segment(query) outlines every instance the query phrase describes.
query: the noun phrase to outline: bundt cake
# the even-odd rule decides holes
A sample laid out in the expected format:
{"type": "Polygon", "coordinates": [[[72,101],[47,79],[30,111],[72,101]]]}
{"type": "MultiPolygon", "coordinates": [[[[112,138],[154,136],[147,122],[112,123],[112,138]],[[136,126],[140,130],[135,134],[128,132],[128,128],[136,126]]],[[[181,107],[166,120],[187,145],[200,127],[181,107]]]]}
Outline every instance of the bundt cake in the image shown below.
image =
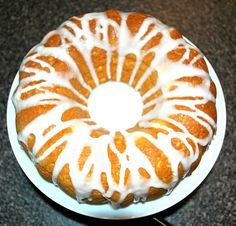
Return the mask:
{"type": "MultiPolygon", "coordinates": [[[[211,141],[216,128],[216,109],[215,104],[216,88],[209,76],[208,69],[202,54],[197,48],[186,42],[180,32],[165,25],[150,15],[138,13],[125,13],[114,10],[109,10],[101,13],[90,13],[73,17],[62,24],[59,28],[48,33],[39,44],[32,48],[23,61],[19,70],[19,84],[13,96],[13,101],[16,112],[16,126],[19,142],[25,151],[32,160],[42,177],[58,186],[67,193],[81,202],[102,204],[109,202],[115,207],[123,207],[135,202],[155,199],[170,192],[185,176],[190,175],[198,165],[204,152],[211,141]],[[124,89],[129,89],[141,100],[142,106],[137,118],[130,123],[123,125],[121,120],[115,120],[113,116],[119,109],[113,111],[110,115],[112,119],[107,124],[100,123],[96,118],[96,109],[105,114],[111,106],[107,104],[106,109],[93,101],[97,91],[109,86],[118,88],[115,92],[122,94],[124,89]],[[92,115],[89,108],[90,98],[95,111],[92,115]],[[116,122],[116,126],[112,128],[112,120],[116,122]]],[[[119,112],[131,112],[133,108],[131,99],[131,103],[119,112]]],[[[113,98],[112,87],[108,93],[103,96],[113,98]]],[[[127,99],[131,96],[126,95],[127,99]]]]}

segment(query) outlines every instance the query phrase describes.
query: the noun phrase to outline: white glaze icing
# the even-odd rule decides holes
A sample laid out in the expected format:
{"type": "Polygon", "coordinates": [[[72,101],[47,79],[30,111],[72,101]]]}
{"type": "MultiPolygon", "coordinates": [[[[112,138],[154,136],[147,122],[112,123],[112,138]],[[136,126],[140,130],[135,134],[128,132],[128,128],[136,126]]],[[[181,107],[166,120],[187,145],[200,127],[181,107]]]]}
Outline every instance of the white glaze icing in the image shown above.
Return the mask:
{"type": "Polygon", "coordinates": [[[57,177],[65,164],[69,164],[70,176],[79,202],[83,202],[85,198],[90,198],[90,194],[93,189],[99,190],[108,201],[115,190],[120,192],[121,196],[118,202],[111,202],[116,208],[130,192],[135,195],[134,202],[145,201],[149,187],[163,188],[171,191],[178,181],[178,165],[182,162],[186,176],[194,160],[198,158],[199,152],[197,143],[206,146],[212,138],[215,127],[215,121],[207,114],[197,108],[196,104],[204,104],[215,99],[209,90],[210,80],[208,73],[192,65],[203,55],[196,56],[187,66],[182,62],[189,57],[190,48],[196,49],[181,38],[174,40],[170,37],[170,28],[154,18],[150,17],[146,18],[137,33],[133,36],[127,26],[126,21],[129,13],[121,13],[121,24],[119,25],[114,21],[107,18],[105,13],[93,13],[84,15],[82,18],[72,17],[81,22],[82,30],[72,21],[65,21],[58,29],[47,34],[41,43],[31,49],[30,53],[37,51],[34,55],[25,57],[20,70],[27,72],[35,72],[34,76],[22,79],[13,97],[13,101],[17,112],[29,107],[41,104],[56,104],[54,108],[30,122],[18,135],[18,140],[26,143],[29,135],[33,132],[36,138],[31,154],[31,158],[36,164],[43,160],[58,146],[67,141],[66,147],[59,156],[55,164],[52,180],[57,185],[57,177]],[[145,81],[155,69],[158,73],[158,83],[142,96],[143,101],[158,90],[162,90],[161,96],[143,105],[144,109],[155,104],[155,108],[143,116],[138,123],[140,127],[152,127],[167,130],[169,135],[159,133],[157,139],[142,131],[128,132],[125,129],[121,131],[126,140],[126,149],[124,153],[120,153],[116,148],[113,141],[114,132],[94,139],[89,135],[93,129],[99,128],[99,126],[85,124],[89,119],[76,119],[64,122],[60,119],[63,112],[71,107],[78,106],[86,111],[86,106],[59,94],[48,92],[37,94],[23,101],[20,94],[35,89],[41,90],[43,86],[53,87],[54,85],[66,87],[87,103],[87,99],[70,84],[69,79],[75,76],[83,86],[92,93],[92,89],[84,80],[78,67],[67,51],[71,45],[75,46],[83,55],[96,86],[99,86],[99,81],[91,57],[91,51],[95,46],[106,50],[107,58],[106,72],[110,80],[110,66],[112,51],[116,50],[119,54],[116,81],[121,81],[122,67],[127,54],[132,53],[136,55],[137,60],[128,84],[132,84],[143,57],[150,52],[154,52],[155,56],[150,66],[144,73],[136,85],[135,90],[139,91],[145,81]],[[145,137],[163,152],[170,162],[174,178],[170,184],[163,183],[157,176],[154,169],[145,155],[136,146],[134,141],[140,137],[145,137]],[[190,116],[208,130],[208,136],[202,139],[193,136],[183,125],[168,117],[173,114],[184,114],[190,116]],[[64,76],[59,73],[49,64],[36,58],[42,55],[51,55],[65,62],[71,70],[64,76]],[[117,156],[121,164],[119,184],[115,183],[111,175],[111,164],[108,157],[107,150],[108,145],[117,156]],[[72,126],[73,132],[64,136],[51,146],[40,156],[36,158],[38,152],[44,143],[60,131],[72,126]],[[167,57],[168,52],[178,47],[180,43],[186,51],[180,61],[172,62],[167,57]],[[189,156],[185,157],[171,145],[171,138],[178,138],[183,142],[190,152],[189,156]],[[78,160],[82,150],[86,146],[91,147],[91,153],[82,170],[78,170],[78,160]],[[197,76],[203,79],[203,84],[199,86],[193,86],[176,80],[185,76],[197,76]],[[140,49],[160,31],[163,36],[159,44],[145,52],[140,49]],[[60,34],[62,43],[59,47],[45,47],[43,43],[53,34],[60,34]],[[118,46],[110,46],[108,39],[108,25],[112,25],[116,32],[118,39],[118,46]],[[176,132],[172,128],[148,121],[156,118],[165,120],[179,127],[183,132],[176,132]],[[50,73],[34,68],[26,67],[25,63],[31,60],[40,63],[42,67],[49,67],[50,73]],[[101,172],[106,172],[109,189],[105,193],[100,180],[101,172]],[[190,96],[201,96],[203,99],[189,100],[167,100],[167,98],[190,96]],[[141,177],[138,170],[141,166],[151,175],[148,180],[141,177]],[[92,33],[89,27],[90,19],[96,19],[96,34],[92,33]],[[124,186],[124,177],[126,168],[130,170],[130,176],[128,185],[124,186]],[[174,105],[182,105],[192,108],[193,112],[175,109],[174,105]],[[146,37],[141,39],[151,24],[155,24],[155,28],[146,37]],[[93,173],[89,181],[85,178],[93,164],[94,168],[93,173]],[[31,86],[24,87],[28,82],[43,80],[45,81],[31,86]],[[51,124],[56,126],[44,136],[44,130],[51,124]],[[187,137],[195,142],[196,152],[187,141],[187,137]],[[66,29],[65,25],[71,27],[75,33],[74,35],[66,29]],[[169,87],[174,85],[178,86],[175,90],[169,91],[169,87]],[[72,43],[66,43],[64,39],[69,39],[72,43]],[[102,33],[104,40],[99,40],[102,33]],[[206,120],[204,122],[198,115],[206,120]]]}

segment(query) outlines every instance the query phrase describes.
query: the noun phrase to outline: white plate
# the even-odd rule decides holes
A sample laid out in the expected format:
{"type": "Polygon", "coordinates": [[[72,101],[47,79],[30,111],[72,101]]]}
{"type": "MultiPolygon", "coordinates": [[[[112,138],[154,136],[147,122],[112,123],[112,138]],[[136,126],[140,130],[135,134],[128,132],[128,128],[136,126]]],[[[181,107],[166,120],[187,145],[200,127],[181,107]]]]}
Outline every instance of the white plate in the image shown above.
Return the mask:
{"type": "Polygon", "coordinates": [[[196,170],[192,174],[191,176],[187,177],[182,181],[178,185],[171,193],[170,195],[164,196],[156,200],[144,203],[133,204],[125,208],[117,209],[113,209],[109,204],[99,205],[80,204],[57,187],[46,181],[40,176],[35,167],[18,143],[15,124],[15,110],[11,100],[14,91],[18,83],[18,73],[14,80],[10,91],[7,108],[7,119],[8,133],[12,148],[16,158],[23,171],[31,181],[38,189],[52,200],[64,207],[80,214],[81,214],[98,218],[115,219],[123,219],[138,218],[160,212],[174,205],[186,197],[195,189],[196,189],[209,173],[216,161],[220,152],[223,143],[226,125],[226,112],[224,96],[219,80],[214,70],[207,59],[205,59],[208,66],[210,75],[216,86],[217,90],[216,108],[218,109],[217,114],[217,130],[214,138],[196,170]]]}

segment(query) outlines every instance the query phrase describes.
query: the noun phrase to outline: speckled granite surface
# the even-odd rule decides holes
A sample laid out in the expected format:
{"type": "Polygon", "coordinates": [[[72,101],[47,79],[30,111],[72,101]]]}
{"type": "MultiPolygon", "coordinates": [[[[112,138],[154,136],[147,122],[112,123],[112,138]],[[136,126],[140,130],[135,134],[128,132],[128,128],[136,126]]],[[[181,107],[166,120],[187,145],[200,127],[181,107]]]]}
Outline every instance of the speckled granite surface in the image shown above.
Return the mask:
{"type": "Polygon", "coordinates": [[[148,225],[152,223],[157,224],[151,217],[134,221],[115,222],[111,221],[97,220],[79,215],[66,210],[51,201],[35,188],[23,173],[14,156],[8,138],[6,124],[6,110],[8,94],[14,77],[24,56],[33,45],[37,44],[48,31],[55,28],[66,19],[72,16],[87,12],[100,11],[110,8],[115,8],[125,11],[137,11],[149,13],[158,18],[167,24],[176,27],[203,51],[214,67],[223,87],[227,105],[227,129],[222,151],[213,169],[205,181],[191,195],[175,206],[157,215],[163,218],[172,225],[236,225],[236,126],[235,122],[236,118],[236,38],[236,4],[234,0],[209,1],[205,0],[197,1],[173,1],[169,0],[161,1],[152,0],[148,1],[101,1],[97,0],[81,1],[43,1],[16,1],[10,0],[6,1],[0,0],[0,72],[1,76],[0,83],[0,112],[1,116],[0,125],[1,130],[0,137],[0,225],[80,225],[95,225],[99,224],[112,225],[135,224],[143,222],[148,225]]]}

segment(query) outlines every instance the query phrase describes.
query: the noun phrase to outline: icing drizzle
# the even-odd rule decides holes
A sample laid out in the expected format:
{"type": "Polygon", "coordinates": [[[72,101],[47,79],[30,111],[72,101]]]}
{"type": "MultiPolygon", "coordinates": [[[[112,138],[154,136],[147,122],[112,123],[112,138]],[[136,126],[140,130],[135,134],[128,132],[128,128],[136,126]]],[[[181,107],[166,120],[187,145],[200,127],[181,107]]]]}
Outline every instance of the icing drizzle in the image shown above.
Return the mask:
{"type": "Polygon", "coordinates": [[[24,110],[39,106],[52,106],[46,112],[40,113],[25,124],[18,132],[18,139],[27,146],[30,155],[36,165],[46,159],[62,144],[67,143],[55,161],[51,179],[56,184],[59,175],[64,166],[68,163],[70,178],[79,202],[91,199],[91,192],[95,190],[99,191],[105,199],[111,202],[117,208],[131,192],[134,196],[134,202],[145,201],[150,187],[161,188],[171,191],[179,180],[178,167],[181,162],[184,173],[183,177],[187,175],[193,163],[199,158],[200,146],[206,147],[212,138],[216,125],[214,116],[198,106],[204,106],[210,103],[214,111],[215,95],[210,91],[212,82],[204,65],[203,57],[199,50],[187,43],[177,31],[163,24],[155,18],[141,14],[114,12],[118,15],[112,19],[109,15],[112,11],[101,13],[94,13],[86,14],[81,17],[74,17],[64,23],[57,29],[47,34],[40,44],[32,48],[28,55],[24,59],[20,68],[21,78],[13,97],[14,105],[22,120],[24,110]],[[141,94],[144,105],[143,115],[136,127],[128,130],[119,131],[125,139],[125,150],[121,152],[114,143],[116,133],[108,131],[100,136],[92,138],[91,131],[102,129],[91,120],[87,111],[87,103],[90,93],[100,84],[109,81],[125,82],[141,94]],[[150,146],[154,145],[167,159],[172,173],[170,181],[166,181],[158,175],[158,171],[142,145],[137,144],[141,138],[150,146]],[[77,116],[68,120],[62,120],[62,115],[71,108],[77,108],[77,116]],[[81,155],[85,147],[89,147],[89,155],[81,170],[78,163],[81,155]],[[71,132],[65,133],[44,150],[43,145],[63,130],[69,128],[71,132]],[[119,164],[118,170],[119,176],[118,180],[114,179],[111,155],[115,156],[119,164]],[[108,187],[105,189],[101,181],[101,173],[105,173],[108,187]],[[193,127],[198,126],[199,133],[182,119],[186,118],[193,123],[193,127]],[[32,133],[35,138],[33,145],[29,148],[28,139],[32,133]],[[132,21],[132,17],[141,20],[139,27],[132,21]],[[116,200],[112,199],[113,192],[118,192],[120,197],[116,200]],[[140,169],[145,169],[146,177],[140,175],[140,169]],[[172,144],[174,140],[180,143],[176,146],[172,144]],[[156,135],[152,135],[152,131],[157,131],[156,135]],[[181,152],[179,146],[184,147],[181,152]]]}

